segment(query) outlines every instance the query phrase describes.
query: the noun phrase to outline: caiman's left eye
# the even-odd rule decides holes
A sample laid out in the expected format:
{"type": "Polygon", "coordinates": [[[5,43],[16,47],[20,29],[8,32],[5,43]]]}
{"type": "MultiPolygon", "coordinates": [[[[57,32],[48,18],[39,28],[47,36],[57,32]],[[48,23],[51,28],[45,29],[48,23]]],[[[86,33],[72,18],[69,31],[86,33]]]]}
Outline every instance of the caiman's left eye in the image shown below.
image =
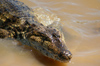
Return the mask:
{"type": "Polygon", "coordinates": [[[55,33],[52,34],[54,38],[55,37],[58,38],[56,37],[60,38],[60,35],[55,33]]]}

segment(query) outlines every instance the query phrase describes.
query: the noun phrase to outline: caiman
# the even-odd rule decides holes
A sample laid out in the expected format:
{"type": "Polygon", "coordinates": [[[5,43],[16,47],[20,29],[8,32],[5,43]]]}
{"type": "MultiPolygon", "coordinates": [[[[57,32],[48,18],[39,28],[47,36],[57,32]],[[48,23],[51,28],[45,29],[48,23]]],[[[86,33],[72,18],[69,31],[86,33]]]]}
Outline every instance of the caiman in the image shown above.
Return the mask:
{"type": "Polygon", "coordinates": [[[34,11],[26,5],[23,3],[17,0],[0,0],[0,38],[2,39],[6,38],[10,39],[14,39],[20,41],[23,45],[27,45],[32,47],[39,51],[44,55],[55,60],[63,62],[69,61],[72,57],[72,56],[71,52],[67,49],[65,42],[62,39],[62,37],[59,30],[56,29],[48,26],[44,26],[43,24],[38,22],[33,14],[34,11]]]}

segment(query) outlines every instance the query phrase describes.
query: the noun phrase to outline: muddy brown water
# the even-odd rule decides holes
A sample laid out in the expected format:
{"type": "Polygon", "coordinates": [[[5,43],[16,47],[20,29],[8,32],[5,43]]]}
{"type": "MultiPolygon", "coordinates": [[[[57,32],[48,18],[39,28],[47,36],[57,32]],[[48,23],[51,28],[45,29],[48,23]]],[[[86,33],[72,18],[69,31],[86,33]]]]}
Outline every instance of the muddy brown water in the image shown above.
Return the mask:
{"type": "MultiPolygon", "coordinates": [[[[73,56],[73,57],[69,63],[64,63],[58,62],[49,58],[45,57],[40,53],[36,50],[26,46],[17,46],[18,42],[14,40],[12,40],[0,39],[0,66],[100,66],[100,0],[19,0],[23,2],[33,9],[36,10],[36,8],[40,8],[40,9],[42,12],[41,8],[48,12],[46,13],[45,11],[45,13],[43,11],[42,15],[44,14],[44,16],[41,17],[43,17],[46,22],[46,20],[49,22],[56,21],[60,21],[62,28],[62,32],[64,33],[66,44],[70,51],[72,52],[73,56]],[[47,18],[46,17],[45,19],[45,15],[50,17],[47,18]],[[56,16],[54,16],[55,13],[56,16]],[[52,13],[53,15],[51,15],[52,13]]],[[[39,18],[40,20],[42,19],[40,18],[39,18]]]]}

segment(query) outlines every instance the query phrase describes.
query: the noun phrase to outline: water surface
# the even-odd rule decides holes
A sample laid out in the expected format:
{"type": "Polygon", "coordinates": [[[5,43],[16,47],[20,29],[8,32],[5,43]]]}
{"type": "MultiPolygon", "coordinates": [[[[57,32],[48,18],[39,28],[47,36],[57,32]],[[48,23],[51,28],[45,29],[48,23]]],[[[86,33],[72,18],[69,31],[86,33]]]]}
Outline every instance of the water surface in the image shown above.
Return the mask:
{"type": "Polygon", "coordinates": [[[73,56],[72,60],[68,63],[64,63],[58,62],[56,61],[43,56],[37,51],[35,49],[31,50],[30,48],[23,48],[15,45],[18,43],[12,40],[4,40],[0,39],[0,66],[54,66],[52,65],[57,66],[100,66],[100,0],[19,0],[26,4],[34,10],[37,11],[38,8],[40,8],[40,11],[35,13],[41,14],[41,17],[37,18],[41,21],[47,22],[50,23],[55,21],[59,21],[61,24],[62,28],[62,32],[64,33],[66,44],[71,52],[72,52],[73,56]],[[42,16],[42,20],[41,18],[42,16]]]}

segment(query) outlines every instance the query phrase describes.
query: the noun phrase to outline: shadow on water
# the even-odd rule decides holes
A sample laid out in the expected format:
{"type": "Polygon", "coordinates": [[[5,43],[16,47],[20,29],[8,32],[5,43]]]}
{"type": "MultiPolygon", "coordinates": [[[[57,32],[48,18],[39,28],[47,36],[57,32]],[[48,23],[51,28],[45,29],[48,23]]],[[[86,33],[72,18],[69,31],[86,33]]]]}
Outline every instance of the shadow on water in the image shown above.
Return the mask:
{"type": "Polygon", "coordinates": [[[67,63],[60,62],[47,57],[43,55],[38,51],[35,49],[28,46],[24,46],[24,50],[25,49],[33,51],[31,52],[34,57],[41,63],[45,66],[67,66],[67,63]]]}

